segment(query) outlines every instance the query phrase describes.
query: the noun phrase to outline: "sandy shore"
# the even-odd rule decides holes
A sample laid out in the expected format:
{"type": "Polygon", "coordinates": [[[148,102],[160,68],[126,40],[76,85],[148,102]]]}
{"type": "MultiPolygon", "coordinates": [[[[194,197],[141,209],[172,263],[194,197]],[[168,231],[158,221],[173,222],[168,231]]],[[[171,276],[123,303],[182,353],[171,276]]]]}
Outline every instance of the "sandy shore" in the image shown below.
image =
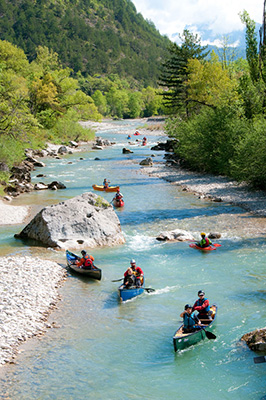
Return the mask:
{"type": "Polygon", "coordinates": [[[29,257],[0,257],[0,291],[1,295],[0,306],[0,365],[13,361],[18,351],[19,344],[24,341],[33,336],[41,334],[46,330],[51,327],[47,322],[47,318],[51,309],[54,308],[59,297],[57,289],[64,278],[66,274],[65,269],[55,262],[29,257]]]}

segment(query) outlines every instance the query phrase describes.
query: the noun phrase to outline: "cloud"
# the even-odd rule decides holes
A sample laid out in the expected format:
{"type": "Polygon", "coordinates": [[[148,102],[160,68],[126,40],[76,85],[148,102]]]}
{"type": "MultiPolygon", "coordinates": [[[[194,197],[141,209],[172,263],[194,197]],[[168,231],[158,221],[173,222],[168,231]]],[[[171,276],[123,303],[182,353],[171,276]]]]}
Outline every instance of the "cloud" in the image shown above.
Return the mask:
{"type": "Polygon", "coordinates": [[[182,33],[186,26],[201,25],[212,32],[212,34],[217,36],[226,34],[236,30],[243,30],[244,27],[239,18],[239,12],[246,10],[255,22],[261,23],[263,15],[263,0],[173,0],[132,0],[138,12],[142,14],[144,18],[152,21],[161,34],[166,34],[170,39],[174,40],[178,33],[182,33]]]}

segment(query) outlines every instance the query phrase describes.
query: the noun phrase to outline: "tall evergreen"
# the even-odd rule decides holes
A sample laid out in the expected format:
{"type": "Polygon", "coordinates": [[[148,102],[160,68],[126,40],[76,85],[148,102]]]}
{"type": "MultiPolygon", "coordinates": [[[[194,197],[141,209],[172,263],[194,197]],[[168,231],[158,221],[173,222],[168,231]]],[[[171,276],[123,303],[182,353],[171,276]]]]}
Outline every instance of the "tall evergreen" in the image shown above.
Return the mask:
{"type": "Polygon", "coordinates": [[[168,58],[161,64],[161,74],[159,80],[159,84],[165,88],[163,95],[166,107],[173,113],[180,111],[185,111],[188,115],[187,90],[184,84],[188,77],[187,68],[188,60],[192,58],[203,59],[208,55],[208,51],[206,51],[207,46],[203,47],[201,45],[201,40],[197,34],[195,35],[188,30],[184,30],[180,38],[182,42],[181,47],[175,43],[170,44],[168,49],[169,53],[168,58]]]}

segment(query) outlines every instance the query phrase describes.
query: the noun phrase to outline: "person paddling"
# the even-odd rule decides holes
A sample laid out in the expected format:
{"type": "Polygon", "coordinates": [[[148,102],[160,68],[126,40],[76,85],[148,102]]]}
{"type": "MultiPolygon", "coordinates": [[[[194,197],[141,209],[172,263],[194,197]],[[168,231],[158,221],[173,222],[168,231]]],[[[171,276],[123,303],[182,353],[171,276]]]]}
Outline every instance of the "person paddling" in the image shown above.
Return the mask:
{"type": "Polygon", "coordinates": [[[84,269],[94,269],[93,260],[94,262],[94,257],[91,255],[87,255],[86,251],[84,250],[81,251],[82,257],[77,263],[77,266],[84,269]]]}
{"type": "Polygon", "coordinates": [[[105,178],[103,182],[104,189],[107,189],[109,187],[110,181],[109,181],[105,178]]]}
{"type": "Polygon", "coordinates": [[[112,201],[116,201],[120,203],[121,199],[122,201],[123,196],[119,189],[117,189],[116,195],[114,197],[112,201]]]}
{"type": "Polygon", "coordinates": [[[200,242],[196,243],[197,245],[198,246],[202,248],[209,247],[212,243],[210,239],[208,238],[204,232],[201,233],[201,238],[200,242]]]}
{"type": "Polygon", "coordinates": [[[199,299],[194,303],[193,307],[193,311],[198,311],[199,314],[197,315],[200,320],[211,320],[212,318],[211,316],[209,300],[206,298],[205,297],[205,292],[199,289],[198,294],[199,299]]]}
{"type": "Polygon", "coordinates": [[[136,286],[136,277],[133,272],[132,268],[129,267],[126,272],[124,277],[124,281],[123,283],[126,289],[128,289],[134,286],[136,286]]]}
{"type": "Polygon", "coordinates": [[[194,332],[195,330],[200,329],[201,323],[198,317],[193,310],[193,308],[191,305],[187,304],[186,304],[184,308],[184,310],[180,315],[181,318],[183,318],[183,332],[186,333],[194,332]]]}
{"type": "MultiPolygon", "coordinates": [[[[136,278],[136,286],[138,287],[142,286],[144,277],[144,275],[143,271],[140,267],[136,266],[136,262],[133,258],[130,262],[132,271],[136,278]]],[[[124,277],[128,274],[128,270],[124,273],[124,277]]]]}

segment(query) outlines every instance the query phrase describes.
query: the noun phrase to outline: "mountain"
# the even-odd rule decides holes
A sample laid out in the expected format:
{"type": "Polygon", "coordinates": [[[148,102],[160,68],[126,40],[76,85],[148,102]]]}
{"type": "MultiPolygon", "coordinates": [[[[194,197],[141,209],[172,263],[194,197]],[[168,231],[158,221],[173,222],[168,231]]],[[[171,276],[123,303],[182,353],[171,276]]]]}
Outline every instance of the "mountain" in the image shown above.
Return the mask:
{"type": "MultiPolygon", "coordinates": [[[[205,25],[201,25],[193,26],[186,26],[186,30],[187,29],[198,34],[201,39],[202,45],[207,45],[209,50],[214,50],[218,55],[222,54],[223,45],[227,47],[227,52],[231,55],[233,59],[242,58],[246,58],[246,49],[245,32],[245,28],[243,25],[243,30],[236,30],[224,35],[217,35],[210,29],[205,25]]],[[[259,31],[262,25],[256,22],[255,32],[257,32],[257,38],[258,44],[260,39],[259,36],[259,31]]]]}
{"type": "Polygon", "coordinates": [[[58,53],[63,66],[72,68],[75,74],[79,71],[85,76],[97,74],[101,75],[116,74],[129,80],[140,82],[143,86],[156,85],[159,73],[160,62],[165,56],[170,41],[167,37],[160,34],[153,23],[144,19],[130,0],[0,0],[0,39],[8,41],[23,49],[30,61],[35,58],[37,45],[45,46],[58,53]]]}

